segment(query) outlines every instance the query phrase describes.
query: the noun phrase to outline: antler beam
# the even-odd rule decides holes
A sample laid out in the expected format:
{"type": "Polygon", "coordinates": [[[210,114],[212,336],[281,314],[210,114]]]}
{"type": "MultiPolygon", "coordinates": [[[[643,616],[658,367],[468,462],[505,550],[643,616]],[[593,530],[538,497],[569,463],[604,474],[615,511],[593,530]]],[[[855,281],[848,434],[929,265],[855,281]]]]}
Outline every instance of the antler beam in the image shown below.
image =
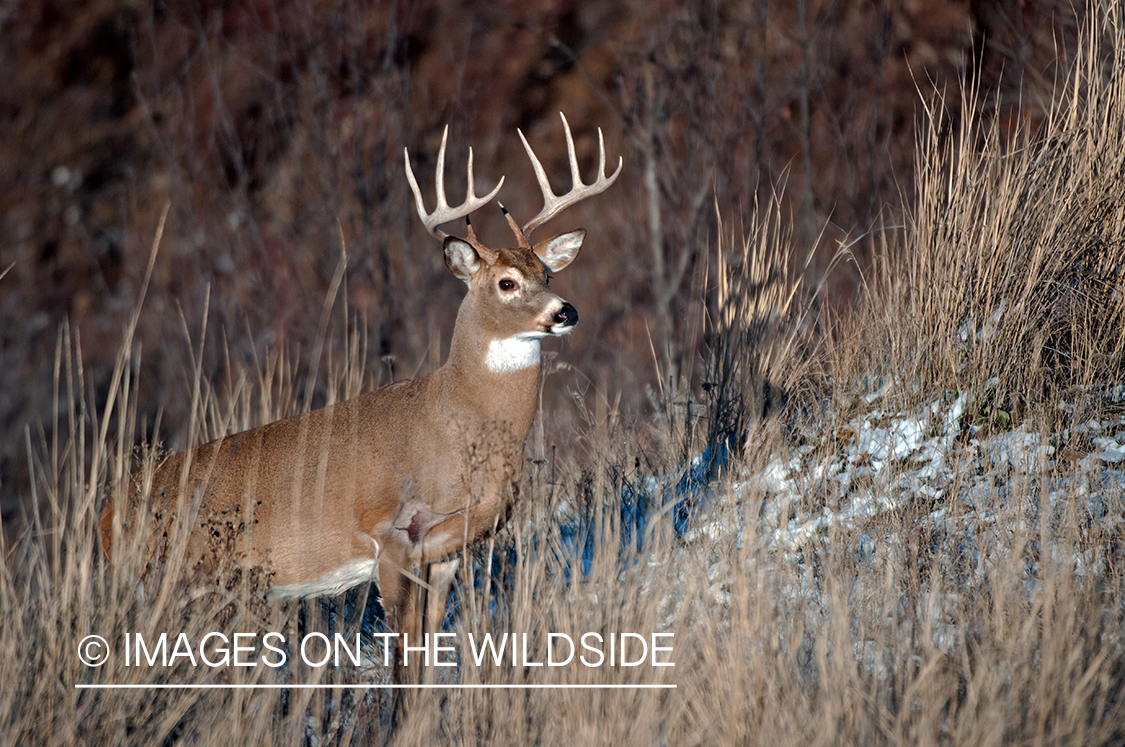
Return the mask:
{"type": "Polygon", "coordinates": [[[554,195],[541,162],[534,153],[522,131],[517,131],[531,161],[544,199],[544,206],[540,213],[525,224],[522,229],[521,243],[528,240],[532,232],[570,206],[586,198],[600,193],[613,184],[620,173],[623,165],[623,159],[619,157],[618,167],[611,176],[605,177],[605,168],[606,156],[602,131],[598,127],[599,149],[599,164],[596,180],[591,184],[583,184],[579,171],[572,134],[565,116],[560,112],[565,131],[572,181],[572,189],[563,195],[554,195]]]}
{"type": "Polygon", "coordinates": [[[447,201],[444,188],[444,167],[448,130],[448,125],[444,129],[436,167],[436,182],[437,206],[432,213],[427,213],[417,181],[412,171],[408,149],[404,148],[407,178],[414,195],[418,214],[428,232],[440,240],[444,240],[447,234],[436,226],[464,217],[490,202],[498,193],[504,182],[504,177],[501,177],[497,185],[489,194],[479,197],[475,195],[472,148],[469,149],[467,171],[467,194],[465,202],[456,208],[450,206],[447,201]]]}

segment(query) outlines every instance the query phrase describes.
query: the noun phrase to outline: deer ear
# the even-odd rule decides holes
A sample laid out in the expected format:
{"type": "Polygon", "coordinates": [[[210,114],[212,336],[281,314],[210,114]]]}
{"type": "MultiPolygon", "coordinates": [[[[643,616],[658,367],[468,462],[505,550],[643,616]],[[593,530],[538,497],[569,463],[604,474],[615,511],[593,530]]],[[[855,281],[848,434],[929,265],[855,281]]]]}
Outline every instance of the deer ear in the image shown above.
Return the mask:
{"type": "Polygon", "coordinates": [[[452,273],[469,285],[472,276],[480,268],[481,260],[475,249],[468,243],[454,236],[447,236],[444,240],[444,251],[445,263],[452,273]]]}
{"type": "Polygon", "coordinates": [[[532,250],[552,273],[564,268],[572,262],[578,253],[586,234],[585,229],[579,229],[536,244],[532,250]]]}

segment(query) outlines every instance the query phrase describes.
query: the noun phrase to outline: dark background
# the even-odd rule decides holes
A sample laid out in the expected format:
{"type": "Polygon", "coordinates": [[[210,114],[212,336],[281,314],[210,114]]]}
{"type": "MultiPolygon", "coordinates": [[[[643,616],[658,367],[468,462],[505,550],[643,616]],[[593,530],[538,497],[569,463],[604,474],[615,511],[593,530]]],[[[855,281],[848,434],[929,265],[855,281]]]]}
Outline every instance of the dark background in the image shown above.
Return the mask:
{"type": "MultiPolygon", "coordinates": [[[[203,358],[203,375],[214,380],[272,347],[308,359],[338,256],[341,228],[350,254],[342,305],[354,329],[366,330],[371,386],[429,372],[444,354],[463,287],[444,269],[438,244],[420,228],[403,174],[402,147],[409,147],[428,202],[432,205],[434,161],[443,125],[451,124],[447,179],[451,199],[461,199],[467,147],[474,147],[478,192],[506,174],[501,198],[521,222],[540,209],[539,194],[515,130],[522,127],[561,192],[569,186],[559,110],[570,119],[586,179],[593,173],[600,125],[611,163],[623,155],[626,165],[618,184],[539,231],[543,237],[581,226],[591,231],[581,255],[552,285],[581,312],[582,324],[568,341],[554,347],[571,367],[550,378],[543,405],[558,411],[569,390],[591,383],[620,398],[622,411],[642,418],[658,373],[689,396],[697,392],[707,339],[685,331],[691,289],[706,300],[718,242],[717,208],[728,233],[755,203],[778,195],[799,247],[816,248],[808,279],[815,285],[841,243],[850,244],[857,260],[834,269],[817,301],[846,311],[862,270],[870,273],[870,244],[882,229],[908,219],[917,117],[937,92],[946,95],[955,112],[964,85],[1001,124],[1038,118],[1074,43],[1077,13],[1067,2],[837,1],[666,2],[650,0],[526,2],[158,2],[92,1],[0,3],[0,268],[13,267],[0,282],[0,504],[7,522],[27,491],[27,448],[51,422],[58,325],[69,320],[94,402],[101,399],[141,284],[159,212],[170,201],[169,221],[140,322],[139,414],[149,423],[163,407],[163,434],[180,433],[192,392],[187,327],[196,342],[206,313],[210,337],[203,358]]],[[[485,211],[473,220],[486,244],[511,240],[498,212],[485,211]]]]}

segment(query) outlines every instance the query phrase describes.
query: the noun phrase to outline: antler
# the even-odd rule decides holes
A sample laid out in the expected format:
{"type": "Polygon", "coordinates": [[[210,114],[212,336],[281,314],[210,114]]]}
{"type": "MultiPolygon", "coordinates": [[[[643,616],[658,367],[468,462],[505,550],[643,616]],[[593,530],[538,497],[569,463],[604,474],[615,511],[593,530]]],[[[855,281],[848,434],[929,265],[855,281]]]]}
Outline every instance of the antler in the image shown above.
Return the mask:
{"type": "MultiPolygon", "coordinates": [[[[526,242],[534,230],[554,217],[568,207],[586,198],[600,193],[614,183],[623,166],[623,159],[619,157],[619,164],[614,173],[607,178],[605,174],[605,164],[606,158],[602,131],[598,127],[599,147],[599,163],[597,177],[592,184],[584,184],[580,176],[572,134],[565,116],[560,112],[565,132],[572,179],[572,189],[567,193],[560,196],[553,193],[543,167],[530,146],[522,131],[518,131],[521,139],[531,161],[544,199],[544,206],[540,213],[526,223],[517,235],[521,242],[526,242]]],[[[510,224],[515,231],[515,222],[510,220],[510,224]]]]}
{"type": "Polygon", "coordinates": [[[467,194],[465,202],[459,207],[453,208],[447,202],[444,189],[444,166],[448,129],[448,124],[444,130],[436,166],[436,180],[437,206],[432,213],[427,213],[417,181],[412,171],[408,149],[404,148],[407,178],[414,195],[418,214],[428,232],[442,241],[448,234],[436,226],[466,216],[491,201],[499,191],[504,181],[503,176],[494,189],[488,195],[480,197],[475,195],[473,171],[473,151],[469,148],[467,171],[467,194]]]}

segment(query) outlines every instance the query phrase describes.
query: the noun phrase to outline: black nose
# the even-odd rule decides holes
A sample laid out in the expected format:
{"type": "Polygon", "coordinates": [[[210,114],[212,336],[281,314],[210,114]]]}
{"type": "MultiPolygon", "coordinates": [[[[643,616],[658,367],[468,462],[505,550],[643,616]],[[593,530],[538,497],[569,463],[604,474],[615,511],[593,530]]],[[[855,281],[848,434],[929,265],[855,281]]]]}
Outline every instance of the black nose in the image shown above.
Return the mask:
{"type": "Polygon", "coordinates": [[[564,302],[562,307],[554,316],[554,320],[556,324],[570,327],[575,326],[578,322],[578,311],[568,302],[564,302]]]}

